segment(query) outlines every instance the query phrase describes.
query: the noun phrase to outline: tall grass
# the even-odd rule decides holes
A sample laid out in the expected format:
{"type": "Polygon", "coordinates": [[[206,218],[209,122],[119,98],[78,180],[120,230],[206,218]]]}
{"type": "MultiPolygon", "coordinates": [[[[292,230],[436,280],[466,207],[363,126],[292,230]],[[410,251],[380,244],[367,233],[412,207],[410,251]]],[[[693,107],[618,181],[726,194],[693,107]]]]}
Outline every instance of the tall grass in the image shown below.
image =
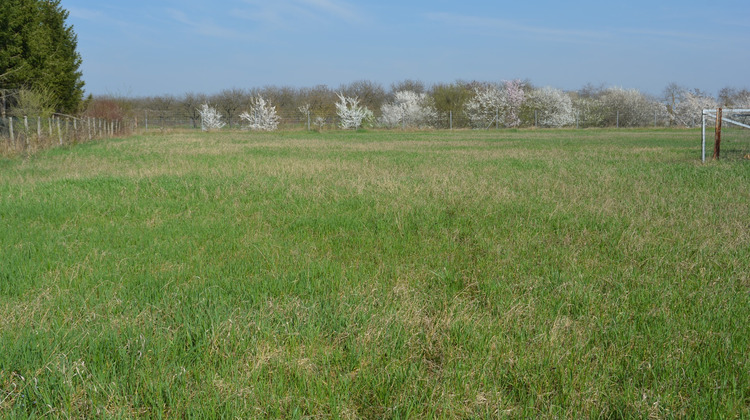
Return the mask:
{"type": "Polygon", "coordinates": [[[334,417],[338,418],[471,417],[750,417],[750,228],[750,166],[744,161],[699,164],[698,131],[668,130],[492,131],[488,132],[172,133],[115,139],[44,152],[28,159],[0,160],[0,416],[209,417],[334,417]]]}

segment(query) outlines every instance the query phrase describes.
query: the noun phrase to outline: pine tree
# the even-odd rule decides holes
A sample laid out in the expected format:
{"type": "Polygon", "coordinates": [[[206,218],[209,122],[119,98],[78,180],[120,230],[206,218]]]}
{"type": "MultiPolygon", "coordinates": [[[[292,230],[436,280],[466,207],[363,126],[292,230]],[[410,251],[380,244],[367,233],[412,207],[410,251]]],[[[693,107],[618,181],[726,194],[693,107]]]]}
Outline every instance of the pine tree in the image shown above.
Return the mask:
{"type": "Polygon", "coordinates": [[[82,74],[79,69],[81,62],[80,54],[76,51],[77,39],[72,26],[65,24],[69,13],[61,7],[59,0],[3,0],[3,5],[0,9],[0,92],[3,101],[0,105],[5,109],[12,101],[12,93],[22,89],[27,89],[42,92],[48,92],[50,102],[54,103],[56,111],[72,113],[77,110],[83,98],[83,87],[82,74]],[[10,96],[11,100],[6,102],[6,96],[10,96]]]}

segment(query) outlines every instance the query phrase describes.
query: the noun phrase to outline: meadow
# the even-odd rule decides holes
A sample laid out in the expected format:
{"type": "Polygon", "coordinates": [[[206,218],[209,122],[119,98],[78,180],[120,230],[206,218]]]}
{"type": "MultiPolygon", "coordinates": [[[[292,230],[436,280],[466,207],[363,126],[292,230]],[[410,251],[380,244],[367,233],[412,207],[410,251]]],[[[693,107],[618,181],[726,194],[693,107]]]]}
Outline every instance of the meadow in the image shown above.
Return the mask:
{"type": "Polygon", "coordinates": [[[491,131],[245,132],[156,132],[83,144],[0,161],[0,417],[215,418],[747,418],[750,411],[750,160],[700,163],[699,131],[662,129],[530,130],[491,131]]]}

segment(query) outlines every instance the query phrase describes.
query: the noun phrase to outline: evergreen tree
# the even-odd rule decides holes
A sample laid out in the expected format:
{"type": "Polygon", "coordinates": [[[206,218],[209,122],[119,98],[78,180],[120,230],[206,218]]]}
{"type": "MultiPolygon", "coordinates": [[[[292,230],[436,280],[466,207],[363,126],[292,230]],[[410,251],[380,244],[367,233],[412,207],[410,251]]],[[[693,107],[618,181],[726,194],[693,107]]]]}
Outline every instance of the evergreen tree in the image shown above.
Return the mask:
{"type": "Polygon", "coordinates": [[[46,92],[57,111],[71,113],[77,110],[81,102],[83,94],[83,83],[80,70],[81,58],[76,50],[77,38],[72,26],[65,24],[69,13],[61,7],[59,0],[2,0],[3,5],[0,9],[0,92],[3,109],[11,104],[5,101],[5,97],[21,89],[27,89],[39,92],[46,92]]]}

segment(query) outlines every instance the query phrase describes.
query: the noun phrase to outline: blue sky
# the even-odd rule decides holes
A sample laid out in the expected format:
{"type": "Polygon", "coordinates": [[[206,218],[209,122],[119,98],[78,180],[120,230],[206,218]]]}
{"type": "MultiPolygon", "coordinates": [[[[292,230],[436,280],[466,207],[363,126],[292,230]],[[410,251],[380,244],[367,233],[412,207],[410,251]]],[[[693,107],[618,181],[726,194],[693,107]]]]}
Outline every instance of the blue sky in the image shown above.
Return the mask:
{"type": "Polygon", "coordinates": [[[366,78],[388,88],[392,82],[415,78],[428,84],[461,80],[499,81],[517,78],[530,80],[534,85],[576,90],[588,83],[634,88],[657,95],[671,82],[715,94],[722,87],[750,88],[750,1],[727,0],[715,6],[703,1],[544,1],[435,0],[427,1],[389,0],[367,1],[341,0],[139,0],[119,1],[95,0],[61,0],[61,6],[71,12],[67,22],[74,26],[83,60],[82,70],[87,93],[141,96],[195,92],[212,94],[227,88],[250,88],[270,85],[304,87],[326,84],[332,87],[366,78]]]}

